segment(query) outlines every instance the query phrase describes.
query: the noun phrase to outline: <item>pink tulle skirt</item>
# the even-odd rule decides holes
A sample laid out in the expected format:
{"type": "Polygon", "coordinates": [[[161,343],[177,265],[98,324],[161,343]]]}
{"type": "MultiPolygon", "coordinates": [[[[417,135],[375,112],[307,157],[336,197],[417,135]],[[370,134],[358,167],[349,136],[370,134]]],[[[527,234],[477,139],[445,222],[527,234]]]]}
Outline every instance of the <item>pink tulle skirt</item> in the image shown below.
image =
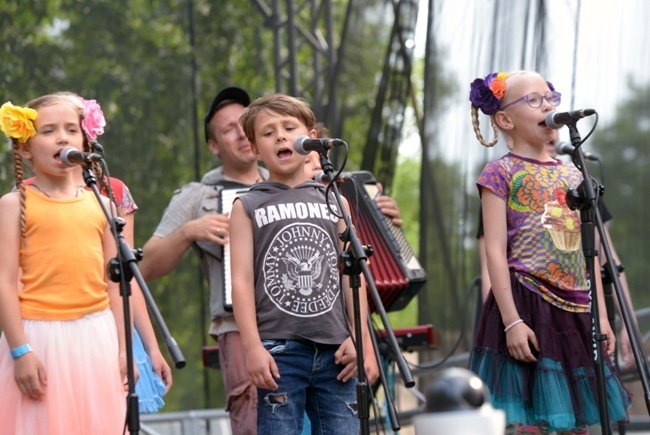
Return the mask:
{"type": "Polygon", "coordinates": [[[117,331],[114,318],[110,309],[101,312],[90,314],[80,319],[68,321],[23,320],[24,331],[31,346],[45,368],[47,377],[44,400],[33,401],[22,394],[14,379],[14,365],[4,333],[0,338],[0,435],[30,434],[65,435],[78,434],[96,434],[117,435],[122,433],[126,415],[126,397],[119,371],[117,331]]]}

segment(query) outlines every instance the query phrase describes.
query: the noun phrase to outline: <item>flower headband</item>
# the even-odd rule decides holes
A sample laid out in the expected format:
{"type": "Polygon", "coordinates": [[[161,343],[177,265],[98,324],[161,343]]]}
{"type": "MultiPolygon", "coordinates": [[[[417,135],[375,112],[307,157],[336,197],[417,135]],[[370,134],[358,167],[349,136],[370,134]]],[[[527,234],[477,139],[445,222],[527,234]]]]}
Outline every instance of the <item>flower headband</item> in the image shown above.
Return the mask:
{"type": "Polygon", "coordinates": [[[0,128],[7,137],[16,139],[23,144],[29,139],[37,133],[33,122],[37,117],[37,111],[28,107],[14,106],[11,102],[7,102],[0,107],[0,128]]]}
{"type": "Polygon", "coordinates": [[[99,104],[94,100],[86,100],[82,98],[81,99],[84,108],[83,113],[83,119],[81,123],[81,126],[85,133],[89,142],[95,142],[98,136],[103,134],[106,123],[103,112],[99,104]]]}
{"type": "Polygon", "coordinates": [[[508,74],[504,72],[495,73],[488,74],[484,79],[478,78],[471,83],[470,94],[469,98],[472,104],[481,110],[485,114],[490,116],[497,112],[500,106],[501,101],[506,89],[505,80],[508,74]]]}
{"type": "MultiPolygon", "coordinates": [[[[497,112],[501,105],[501,100],[505,94],[506,88],[505,81],[507,77],[507,73],[503,72],[488,74],[484,79],[479,78],[475,79],[471,84],[469,99],[473,105],[480,109],[486,115],[491,116],[497,112]]],[[[551,91],[556,91],[551,82],[545,81],[551,91]]]]}

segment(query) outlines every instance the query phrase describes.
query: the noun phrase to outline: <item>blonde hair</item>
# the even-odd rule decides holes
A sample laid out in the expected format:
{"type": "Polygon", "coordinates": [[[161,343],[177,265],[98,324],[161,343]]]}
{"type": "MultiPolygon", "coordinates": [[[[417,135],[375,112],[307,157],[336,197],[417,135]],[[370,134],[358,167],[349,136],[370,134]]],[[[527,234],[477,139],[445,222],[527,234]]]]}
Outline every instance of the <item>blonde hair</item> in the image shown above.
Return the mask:
{"type": "MultiPolygon", "coordinates": [[[[38,97],[28,102],[26,106],[37,111],[40,108],[61,104],[67,104],[79,114],[79,126],[83,135],[83,152],[91,152],[91,146],[85,133],[81,127],[81,123],[84,118],[84,106],[81,97],[74,93],[70,92],[62,91],[38,97]]],[[[24,166],[22,157],[19,151],[19,143],[17,139],[12,139],[12,147],[14,162],[14,173],[15,187],[20,196],[20,223],[21,235],[24,241],[26,241],[26,217],[25,213],[26,203],[26,188],[23,182],[24,172],[24,166]]],[[[103,172],[100,166],[97,162],[93,162],[91,169],[95,172],[99,184],[98,189],[103,192],[108,192],[107,186],[102,176],[103,172]]],[[[118,215],[123,216],[123,209],[119,206],[118,215]]],[[[114,196],[111,191],[111,200],[116,203],[114,196]]]]}
{"type": "MultiPolygon", "coordinates": [[[[495,116],[500,110],[500,109],[490,116],[490,123],[492,127],[493,135],[494,136],[492,140],[488,142],[483,136],[480,130],[478,113],[479,109],[477,106],[471,105],[471,116],[473,129],[478,140],[484,147],[493,147],[498,141],[498,134],[499,128],[495,121],[495,116]]],[[[528,76],[536,76],[542,78],[541,74],[535,71],[529,70],[518,70],[516,71],[507,73],[505,80],[505,90],[500,102],[499,107],[504,106],[503,102],[507,99],[511,81],[519,77],[528,76]]]]}
{"type": "Polygon", "coordinates": [[[270,111],[278,114],[293,117],[299,120],[308,130],[313,130],[315,123],[315,115],[306,102],[300,99],[280,93],[260,98],[251,103],[245,110],[240,119],[240,123],[249,141],[255,146],[255,121],[260,112],[264,110],[270,111]]]}
{"type": "Polygon", "coordinates": [[[471,113],[472,123],[473,129],[478,140],[483,146],[487,147],[491,147],[495,145],[498,141],[498,128],[494,119],[494,115],[490,116],[490,121],[493,131],[493,140],[489,142],[485,140],[480,130],[478,113],[479,109],[478,107],[472,105],[471,109],[471,113]]]}

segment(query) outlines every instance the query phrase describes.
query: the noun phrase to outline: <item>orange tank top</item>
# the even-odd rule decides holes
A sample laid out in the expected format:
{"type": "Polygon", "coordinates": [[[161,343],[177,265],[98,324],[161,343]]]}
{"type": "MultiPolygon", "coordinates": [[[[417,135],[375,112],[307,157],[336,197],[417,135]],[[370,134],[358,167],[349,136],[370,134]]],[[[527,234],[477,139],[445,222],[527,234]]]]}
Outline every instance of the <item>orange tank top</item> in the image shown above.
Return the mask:
{"type": "Polygon", "coordinates": [[[107,224],[106,218],[93,193],[82,189],[78,197],[64,200],[50,198],[31,188],[27,188],[26,203],[26,244],[21,242],[20,259],[23,288],[19,295],[22,317],[27,319],[48,320],[70,320],[80,318],[89,313],[105,310],[109,306],[103,249],[104,230],[107,224]]]}

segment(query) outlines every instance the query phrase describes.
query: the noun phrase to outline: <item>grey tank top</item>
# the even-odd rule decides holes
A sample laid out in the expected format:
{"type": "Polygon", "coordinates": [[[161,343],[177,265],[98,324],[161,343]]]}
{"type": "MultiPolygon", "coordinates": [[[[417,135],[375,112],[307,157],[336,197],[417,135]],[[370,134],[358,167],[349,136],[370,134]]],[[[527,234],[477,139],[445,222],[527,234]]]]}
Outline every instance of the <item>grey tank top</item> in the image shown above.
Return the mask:
{"type": "MultiPolygon", "coordinates": [[[[324,344],[341,344],[349,335],[343,308],[343,294],[340,288],[338,263],[339,243],[337,226],[339,218],[331,212],[326,203],[324,185],[313,181],[308,181],[292,188],[280,183],[268,182],[258,183],[248,192],[239,197],[253,225],[254,253],[255,297],[258,329],[261,339],[276,339],[307,340],[324,344]]],[[[336,214],[340,215],[333,194],[329,202],[336,214]]]]}

